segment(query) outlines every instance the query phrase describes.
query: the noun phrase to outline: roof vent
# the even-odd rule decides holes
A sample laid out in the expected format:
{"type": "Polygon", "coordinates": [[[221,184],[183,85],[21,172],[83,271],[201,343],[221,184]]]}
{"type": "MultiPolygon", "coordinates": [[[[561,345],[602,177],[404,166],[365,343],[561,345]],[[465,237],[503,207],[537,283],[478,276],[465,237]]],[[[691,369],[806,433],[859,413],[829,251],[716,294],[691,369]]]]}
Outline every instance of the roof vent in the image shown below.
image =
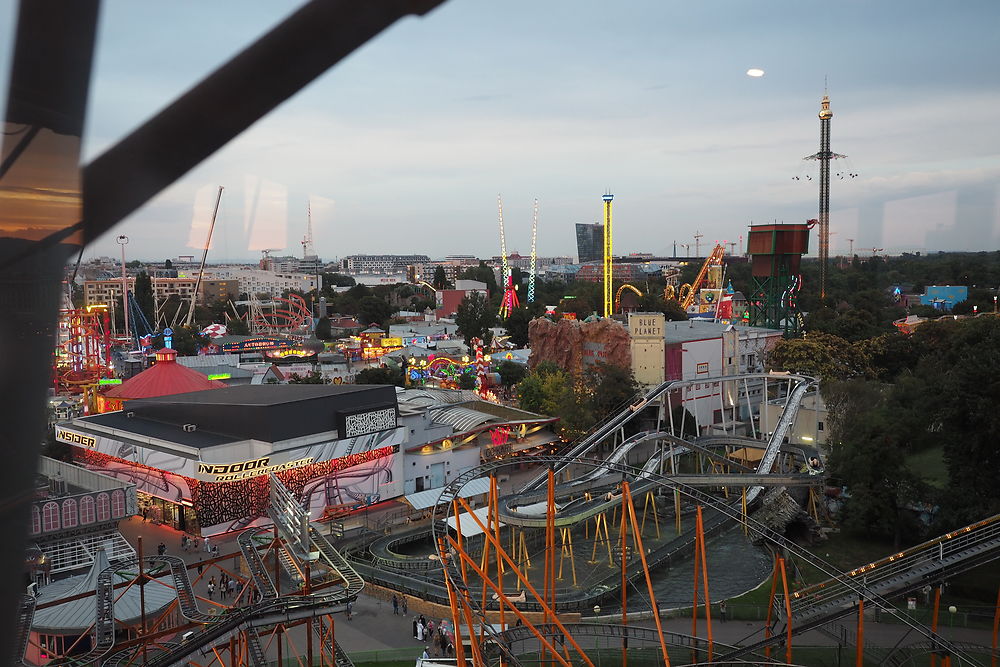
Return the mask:
{"type": "Polygon", "coordinates": [[[197,426],[196,424],[184,424],[182,429],[186,432],[193,432],[196,430],[197,426]]]}
{"type": "Polygon", "coordinates": [[[130,411],[126,412],[126,417],[130,419],[133,418],[134,418],[135,414],[133,411],[130,411]]]}

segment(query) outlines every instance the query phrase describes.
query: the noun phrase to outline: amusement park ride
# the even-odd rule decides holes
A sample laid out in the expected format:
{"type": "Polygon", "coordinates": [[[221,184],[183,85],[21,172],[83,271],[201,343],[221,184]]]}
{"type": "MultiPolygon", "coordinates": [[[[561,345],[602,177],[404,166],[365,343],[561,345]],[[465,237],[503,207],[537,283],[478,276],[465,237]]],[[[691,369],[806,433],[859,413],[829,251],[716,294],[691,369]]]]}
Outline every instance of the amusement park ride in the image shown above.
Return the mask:
{"type": "MultiPolygon", "coordinates": [[[[502,495],[498,481],[523,460],[494,460],[459,475],[444,487],[427,522],[354,543],[341,536],[335,548],[313,524],[288,489],[270,474],[270,516],[276,528],[250,528],[239,534],[238,553],[204,561],[202,573],[175,556],[145,556],[140,543],[137,561],[101,573],[87,652],[59,660],[61,665],[195,665],[199,667],[264,667],[277,657],[279,663],[349,667],[353,663],[338,642],[334,615],[346,612],[365,587],[385,600],[393,593],[410,597],[411,612],[448,620],[448,635],[459,665],[486,666],[548,664],[593,666],[609,659],[624,665],[632,658],[668,665],[796,665],[796,636],[818,628],[856,652],[857,667],[880,657],[863,640],[865,611],[874,607],[926,641],[893,649],[901,663],[927,653],[943,655],[955,665],[982,665],[991,647],[954,643],[899,609],[891,600],[1000,557],[1000,516],[995,516],[845,573],[785,537],[773,525],[769,508],[787,501],[789,490],[805,490],[812,511],[824,485],[821,463],[814,448],[785,442],[804,396],[816,386],[812,377],[748,374],[707,379],[723,410],[738,416],[751,401],[751,386],[782,399],[783,409],[772,433],[737,434],[735,426],[711,436],[691,436],[687,418],[660,411],[655,427],[626,438],[618,434],[649,407],[669,406],[707,380],[667,381],[637,395],[579,441],[554,454],[534,457],[539,473],[502,495]],[[714,638],[708,562],[716,558],[709,542],[727,531],[748,542],[763,542],[775,552],[767,620],[746,639],[733,645],[714,638]],[[113,608],[123,586],[168,586],[177,592],[175,628],[156,622],[116,629],[113,608]],[[694,561],[690,635],[668,630],[663,625],[657,578],[677,576],[667,566],[689,558],[694,561]],[[221,572],[237,581],[237,594],[225,602],[196,595],[193,585],[221,572]],[[820,581],[803,589],[791,586],[789,560],[808,561],[820,574],[820,581]],[[481,478],[489,481],[485,505],[473,511],[464,487],[481,478]],[[610,440],[615,447],[603,460],[594,456],[610,440]],[[409,546],[423,539],[432,557],[409,546]]],[[[26,596],[19,635],[24,637],[37,601],[26,596]]]]}
{"type": "MultiPolygon", "coordinates": [[[[509,263],[509,255],[507,254],[502,199],[498,193],[498,217],[502,266],[501,275],[501,281],[504,291],[499,312],[500,318],[506,318],[521,304],[517,294],[518,285],[514,285],[512,268],[509,263]]],[[[538,199],[536,198],[533,205],[533,213],[531,237],[530,268],[526,302],[533,303],[535,296],[536,264],[537,260],[536,247],[538,212],[538,199]]]]}

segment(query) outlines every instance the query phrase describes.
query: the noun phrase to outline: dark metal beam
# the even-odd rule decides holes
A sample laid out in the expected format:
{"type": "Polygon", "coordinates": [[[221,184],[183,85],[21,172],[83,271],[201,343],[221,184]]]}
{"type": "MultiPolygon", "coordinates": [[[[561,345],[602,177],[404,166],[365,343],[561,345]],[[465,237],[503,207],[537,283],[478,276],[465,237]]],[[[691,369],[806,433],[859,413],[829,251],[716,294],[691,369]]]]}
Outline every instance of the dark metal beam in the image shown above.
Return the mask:
{"type": "Polygon", "coordinates": [[[20,3],[7,106],[3,119],[6,157],[0,176],[0,313],[0,342],[0,394],[3,398],[4,426],[0,440],[4,457],[0,472],[0,528],[4,541],[0,558],[0,612],[0,658],[4,663],[20,662],[20,656],[14,656],[18,608],[25,590],[24,553],[39,452],[45,437],[47,390],[50,380],[62,271],[69,256],[78,249],[79,235],[63,233],[81,219],[80,150],[100,0],[26,0],[20,3]],[[44,243],[38,240],[47,236],[54,240],[44,243]]]}

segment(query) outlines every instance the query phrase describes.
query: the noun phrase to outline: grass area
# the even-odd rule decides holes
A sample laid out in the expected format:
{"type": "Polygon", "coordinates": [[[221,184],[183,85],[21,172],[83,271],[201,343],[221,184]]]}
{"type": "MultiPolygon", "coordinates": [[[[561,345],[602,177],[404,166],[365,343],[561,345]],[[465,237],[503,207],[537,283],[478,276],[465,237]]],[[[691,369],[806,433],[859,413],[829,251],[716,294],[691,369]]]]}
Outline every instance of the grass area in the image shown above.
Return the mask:
{"type": "Polygon", "coordinates": [[[939,489],[946,489],[949,479],[943,452],[943,447],[937,446],[909,456],[906,460],[907,465],[918,475],[924,479],[932,486],[939,489]]]}

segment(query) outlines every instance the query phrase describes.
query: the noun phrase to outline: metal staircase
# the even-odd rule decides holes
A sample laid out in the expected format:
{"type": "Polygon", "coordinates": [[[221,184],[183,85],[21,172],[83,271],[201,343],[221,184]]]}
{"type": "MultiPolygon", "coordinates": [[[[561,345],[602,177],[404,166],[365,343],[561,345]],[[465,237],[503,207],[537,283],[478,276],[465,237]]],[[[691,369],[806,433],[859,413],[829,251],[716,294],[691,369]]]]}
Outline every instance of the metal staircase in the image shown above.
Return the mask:
{"type": "Polygon", "coordinates": [[[268,662],[260,642],[260,638],[255,627],[249,626],[246,633],[247,638],[248,654],[254,667],[268,667],[268,662]]]}
{"type": "Polygon", "coordinates": [[[33,622],[36,600],[34,596],[25,594],[19,606],[17,633],[15,643],[15,655],[14,653],[12,664],[23,664],[24,654],[27,648],[31,627],[33,622]]]}
{"type": "Polygon", "coordinates": [[[259,553],[257,541],[258,536],[268,531],[268,529],[261,529],[255,530],[251,529],[242,532],[238,537],[238,543],[252,577],[262,598],[274,598],[278,595],[275,586],[259,553]]]}

